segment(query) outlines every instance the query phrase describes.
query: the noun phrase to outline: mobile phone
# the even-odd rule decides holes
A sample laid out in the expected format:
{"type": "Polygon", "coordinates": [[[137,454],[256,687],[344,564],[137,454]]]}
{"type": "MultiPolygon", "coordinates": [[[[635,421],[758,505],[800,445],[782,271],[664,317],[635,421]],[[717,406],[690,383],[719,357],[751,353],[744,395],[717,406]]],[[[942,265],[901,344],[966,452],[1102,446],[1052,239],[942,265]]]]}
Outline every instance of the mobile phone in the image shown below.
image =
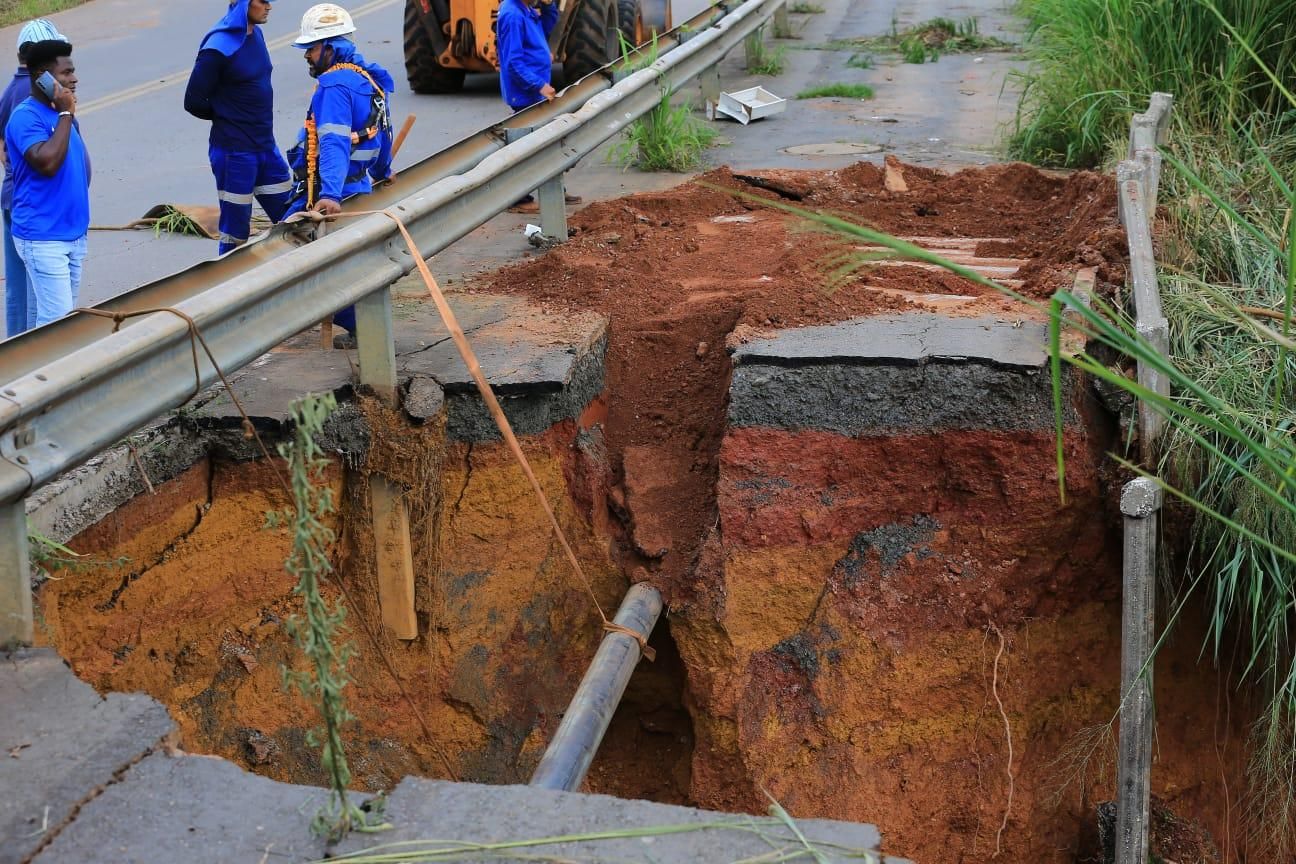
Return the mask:
{"type": "Polygon", "coordinates": [[[56,91],[57,84],[55,79],[49,71],[45,71],[35,81],[37,87],[52,103],[54,99],[56,91]]]}

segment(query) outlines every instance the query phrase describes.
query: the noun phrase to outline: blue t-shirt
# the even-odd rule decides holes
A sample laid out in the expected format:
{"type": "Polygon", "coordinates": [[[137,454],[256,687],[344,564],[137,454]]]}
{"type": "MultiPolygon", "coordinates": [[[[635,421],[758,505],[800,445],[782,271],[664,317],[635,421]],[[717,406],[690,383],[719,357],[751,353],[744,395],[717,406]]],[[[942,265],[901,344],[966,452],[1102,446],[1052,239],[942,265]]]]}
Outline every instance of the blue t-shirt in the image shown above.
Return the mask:
{"type": "Polygon", "coordinates": [[[184,107],[191,115],[211,121],[210,143],[227,150],[238,152],[254,152],[274,150],[272,64],[260,27],[254,27],[238,49],[228,56],[213,48],[205,47],[200,50],[185,93],[184,107]]]}
{"type": "Polygon", "coordinates": [[[58,112],[30,96],[14,109],[4,133],[7,156],[14,173],[14,194],[12,216],[13,237],[36,241],[70,241],[79,239],[87,233],[89,225],[88,167],[84,144],[74,123],[71,130],[67,153],[62,165],[53,177],[47,177],[32,168],[23,156],[30,148],[50,139],[59,120],[58,112]]]}

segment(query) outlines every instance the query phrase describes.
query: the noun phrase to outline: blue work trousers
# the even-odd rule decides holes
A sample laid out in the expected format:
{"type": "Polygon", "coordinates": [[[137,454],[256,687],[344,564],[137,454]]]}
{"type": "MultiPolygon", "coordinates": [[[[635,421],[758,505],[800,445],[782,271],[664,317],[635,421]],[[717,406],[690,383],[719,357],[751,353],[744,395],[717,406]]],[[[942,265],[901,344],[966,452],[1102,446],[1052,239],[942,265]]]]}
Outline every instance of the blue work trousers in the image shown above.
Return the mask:
{"type": "Polygon", "coordinates": [[[272,222],[279,222],[285,215],[293,183],[286,161],[278,148],[257,152],[228,151],[213,144],[209,146],[209,159],[216,182],[219,202],[219,253],[223,254],[245,243],[249,237],[253,198],[258,201],[272,222]]]}
{"type": "Polygon", "coordinates": [[[35,326],[36,320],[36,304],[35,295],[24,264],[15,247],[12,232],[12,211],[6,208],[3,212],[3,235],[5,290],[5,311],[6,331],[7,337],[13,337],[35,326]]]}

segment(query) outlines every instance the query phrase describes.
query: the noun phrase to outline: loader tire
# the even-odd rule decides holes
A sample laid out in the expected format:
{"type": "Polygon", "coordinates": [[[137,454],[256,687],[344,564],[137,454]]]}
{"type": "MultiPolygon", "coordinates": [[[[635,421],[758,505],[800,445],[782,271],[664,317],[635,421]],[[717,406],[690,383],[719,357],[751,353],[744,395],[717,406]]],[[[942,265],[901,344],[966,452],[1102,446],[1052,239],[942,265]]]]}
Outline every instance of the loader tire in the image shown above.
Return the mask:
{"type": "Polygon", "coordinates": [[[628,48],[636,47],[643,41],[647,41],[652,35],[647,32],[640,34],[639,29],[641,0],[617,0],[618,29],[625,44],[628,48]]]}
{"type": "Polygon", "coordinates": [[[466,70],[442,67],[437,61],[437,54],[423,25],[419,0],[406,0],[404,23],[404,56],[408,82],[412,92],[423,94],[434,94],[453,93],[462,90],[466,70]]]}
{"type": "Polygon", "coordinates": [[[565,82],[569,85],[619,57],[620,53],[618,34],[618,0],[578,0],[580,6],[575,13],[576,18],[567,47],[563,70],[565,82]]]}

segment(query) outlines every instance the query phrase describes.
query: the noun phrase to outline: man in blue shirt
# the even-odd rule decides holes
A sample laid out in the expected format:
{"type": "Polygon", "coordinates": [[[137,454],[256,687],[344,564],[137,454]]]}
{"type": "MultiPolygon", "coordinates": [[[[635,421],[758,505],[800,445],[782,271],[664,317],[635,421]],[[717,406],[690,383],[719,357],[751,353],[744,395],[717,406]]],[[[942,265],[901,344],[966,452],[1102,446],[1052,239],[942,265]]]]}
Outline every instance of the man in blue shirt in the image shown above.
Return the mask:
{"type": "Polygon", "coordinates": [[[556,92],[550,82],[553,59],[548,44],[548,38],[559,18],[558,4],[549,0],[541,0],[537,9],[537,0],[501,0],[496,29],[496,47],[500,73],[500,84],[503,97],[511,109],[517,111],[543,100],[553,101],[556,92]]]}
{"type": "MultiPolygon", "coordinates": [[[[308,9],[303,17],[300,36],[292,47],[304,49],[310,75],[318,82],[295,146],[287,152],[296,185],[287,212],[313,210],[329,216],[340,213],[342,199],[371,192],[373,183],[391,176],[393,138],[390,117],[390,98],[395,83],[385,68],[366,60],[347,37],[356,29],[348,12],[333,3],[322,3],[308,9]]],[[[348,307],[334,315],[334,322],[354,333],[354,308],[348,307]]]]}
{"type": "Polygon", "coordinates": [[[191,115],[212,122],[209,140],[209,160],[216,180],[220,210],[218,251],[222,254],[247,242],[254,196],[273,222],[283,218],[292,184],[286,163],[273,138],[272,64],[260,26],[268,20],[271,0],[235,0],[224,17],[204,37],[185,92],[184,107],[191,115]]]}
{"type": "Polygon", "coordinates": [[[31,95],[14,109],[4,132],[6,156],[13,169],[14,188],[12,230],[15,247],[24,264],[35,295],[38,326],[68,314],[77,303],[89,223],[89,167],[85,147],[73,119],[77,81],[70,43],[50,39],[32,44],[26,56],[32,80],[31,95]],[[50,96],[41,87],[41,75],[48,71],[54,80],[50,96]]]}
{"type": "MultiPolygon", "coordinates": [[[[514,113],[541,101],[553,101],[557,92],[550,82],[553,58],[548,45],[548,38],[559,18],[559,4],[551,0],[501,0],[496,27],[496,47],[502,96],[514,113]]],[[[512,210],[519,212],[537,212],[538,208],[533,195],[528,194],[513,205],[512,210]]],[[[580,203],[580,196],[568,195],[564,198],[568,204],[580,203]]]]}
{"type": "MultiPolygon", "coordinates": [[[[28,280],[25,267],[14,246],[12,235],[13,171],[5,158],[3,187],[0,191],[0,209],[3,213],[3,235],[5,290],[5,312],[6,334],[10,337],[20,334],[35,325],[36,308],[35,297],[28,280]]],[[[44,19],[35,19],[25,23],[19,33],[17,43],[18,67],[11,81],[0,96],[0,158],[3,158],[3,131],[15,107],[31,94],[31,77],[26,65],[26,53],[33,43],[48,40],[68,41],[52,23],[44,19]]]]}

